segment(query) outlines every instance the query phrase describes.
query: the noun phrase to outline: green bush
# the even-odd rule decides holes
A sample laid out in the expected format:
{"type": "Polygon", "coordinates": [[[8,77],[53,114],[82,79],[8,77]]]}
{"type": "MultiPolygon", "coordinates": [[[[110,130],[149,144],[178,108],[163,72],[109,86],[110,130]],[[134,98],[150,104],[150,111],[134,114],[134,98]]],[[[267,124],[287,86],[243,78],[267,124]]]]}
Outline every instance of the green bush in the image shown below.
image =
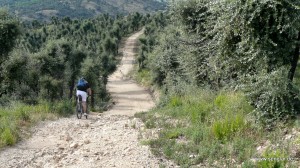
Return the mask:
{"type": "Polygon", "coordinates": [[[278,121],[291,119],[293,117],[299,112],[300,108],[300,93],[296,86],[293,85],[290,81],[286,80],[289,72],[287,68],[282,68],[267,74],[263,73],[259,75],[254,76],[250,78],[250,81],[256,81],[249,84],[245,85],[244,89],[247,95],[255,106],[256,118],[267,127],[271,126],[278,121]]]}
{"type": "Polygon", "coordinates": [[[139,71],[139,73],[138,71],[136,76],[135,79],[136,79],[138,83],[140,83],[145,86],[150,86],[151,84],[151,80],[152,82],[150,71],[147,69],[143,69],[139,71]]]}
{"type": "Polygon", "coordinates": [[[212,103],[200,100],[198,101],[200,102],[190,104],[185,106],[184,111],[188,111],[190,119],[193,124],[200,124],[201,122],[203,123],[208,119],[209,111],[210,113],[212,109],[213,111],[213,105],[212,103]]]}
{"type": "Polygon", "coordinates": [[[286,167],[288,157],[286,153],[284,151],[280,150],[270,151],[272,150],[268,149],[263,153],[261,158],[258,158],[261,160],[257,160],[257,166],[260,168],[282,168],[286,167]]]}
{"type": "Polygon", "coordinates": [[[227,98],[229,97],[225,96],[227,95],[221,94],[217,96],[214,102],[215,105],[219,108],[223,108],[229,103],[227,98]]]}
{"type": "Polygon", "coordinates": [[[146,122],[145,124],[146,128],[151,129],[151,128],[155,128],[156,124],[154,120],[152,119],[151,119],[147,121],[146,122]]]}
{"type": "Polygon", "coordinates": [[[183,104],[181,98],[178,96],[173,96],[170,98],[169,105],[171,107],[177,107],[182,105],[183,104]]]}
{"type": "Polygon", "coordinates": [[[181,135],[180,131],[175,129],[176,130],[171,130],[163,133],[165,138],[170,139],[176,139],[181,135]]]}
{"type": "Polygon", "coordinates": [[[11,99],[7,96],[3,95],[5,96],[1,96],[0,99],[0,107],[5,107],[10,105],[11,101],[11,99]]]}
{"type": "Polygon", "coordinates": [[[239,92],[220,92],[222,93],[218,94],[214,101],[214,105],[225,114],[239,113],[248,114],[253,111],[253,107],[248,103],[248,101],[243,93],[239,92]]]}
{"type": "Polygon", "coordinates": [[[53,103],[51,103],[50,108],[50,110],[62,116],[68,116],[74,112],[74,108],[72,102],[68,100],[64,100],[59,102],[53,103]]]}
{"type": "MultiPolygon", "coordinates": [[[[260,141],[260,134],[253,129],[252,120],[251,116],[253,109],[242,92],[223,91],[218,93],[210,90],[197,89],[193,87],[184,87],[179,95],[172,92],[172,94],[164,95],[161,106],[147,113],[140,114],[135,116],[142,119],[148,127],[151,125],[161,129],[158,139],[152,140],[149,144],[153,152],[159,155],[163,155],[168,158],[173,160],[182,167],[188,167],[203,163],[211,167],[215,167],[214,163],[218,160],[217,165],[227,165],[229,168],[235,165],[230,161],[234,160],[240,163],[252,157],[255,152],[256,143],[260,141]]],[[[246,163],[249,165],[252,163],[246,163]]]]}
{"type": "Polygon", "coordinates": [[[17,140],[17,136],[13,134],[13,131],[8,127],[6,127],[1,133],[1,144],[6,145],[13,145],[15,144],[17,140]]]}
{"type": "Polygon", "coordinates": [[[213,133],[217,139],[222,141],[231,139],[235,134],[236,133],[244,129],[246,126],[245,118],[243,116],[239,115],[235,116],[229,116],[225,118],[227,119],[217,121],[213,123],[212,128],[213,133]]]}
{"type": "Polygon", "coordinates": [[[20,129],[26,129],[33,124],[42,120],[57,118],[59,116],[67,116],[73,113],[74,109],[72,103],[66,100],[66,101],[57,102],[53,102],[41,101],[36,105],[28,105],[18,102],[10,102],[10,106],[4,107],[0,110],[0,148],[7,145],[11,145],[15,144],[21,135],[20,129]]]}
{"type": "Polygon", "coordinates": [[[247,160],[252,157],[253,153],[255,153],[256,150],[255,145],[255,141],[256,143],[257,139],[246,138],[243,136],[235,136],[232,141],[233,154],[236,155],[237,161],[242,162],[246,161],[247,160]]]}
{"type": "Polygon", "coordinates": [[[203,142],[205,139],[209,139],[210,137],[210,131],[207,127],[201,126],[203,127],[199,126],[198,127],[190,128],[192,132],[191,133],[191,139],[196,145],[200,145],[202,141],[203,142]]]}
{"type": "Polygon", "coordinates": [[[217,139],[223,141],[225,141],[231,139],[235,134],[244,129],[247,127],[246,120],[246,115],[250,113],[253,109],[247,102],[245,97],[243,94],[234,92],[228,92],[226,93],[221,93],[216,97],[214,101],[214,105],[218,108],[215,109],[218,111],[215,115],[215,120],[212,125],[212,132],[217,139]]]}
{"type": "Polygon", "coordinates": [[[16,117],[21,120],[24,121],[29,121],[30,119],[29,110],[31,109],[27,109],[24,107],[25,108],[16,109],[16,117]]]}
{"type": "Polygon", "coordinates": [[[172,157],[174,153],[174,149],[175,141],[173,140],[169,140],[167,144],[163,146],[163,152],[167,158],[171,158],[172,157]]]}

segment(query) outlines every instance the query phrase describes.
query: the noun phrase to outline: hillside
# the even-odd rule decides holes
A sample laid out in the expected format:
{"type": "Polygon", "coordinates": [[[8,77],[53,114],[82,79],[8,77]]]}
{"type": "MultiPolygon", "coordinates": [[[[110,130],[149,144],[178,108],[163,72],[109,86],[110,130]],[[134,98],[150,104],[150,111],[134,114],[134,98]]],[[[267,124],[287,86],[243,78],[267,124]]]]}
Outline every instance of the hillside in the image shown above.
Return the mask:
{"type": "Polygon", "coordinates": [[[23,19],[30,20],[38,19],[39,20],[47,20],[53,16],[62,17],[67,16],[73,18],[88,18],[101,13],[107,13],[111,15],[124,14],[135,12],[144,13],[148,13],[159,10],[163,10],[165,7],[165,1],[149,0],[145,1],[141,0],[59,0],[61,1],[43,0],[0,0],[0,6],[9,8],[9,10],[14,12],[18,16],[23,19]]]}

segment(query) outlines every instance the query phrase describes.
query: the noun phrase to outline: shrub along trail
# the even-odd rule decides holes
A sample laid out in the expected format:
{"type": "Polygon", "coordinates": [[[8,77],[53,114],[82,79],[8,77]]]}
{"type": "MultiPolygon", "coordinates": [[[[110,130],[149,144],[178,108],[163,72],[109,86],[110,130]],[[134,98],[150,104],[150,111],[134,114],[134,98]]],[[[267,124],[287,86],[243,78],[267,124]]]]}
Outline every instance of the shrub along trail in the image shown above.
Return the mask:
{"type": "Polygon", "coordinates": [[[150,96],[147,92],[132,81],[125,77],[132,67],[134,62],[134,56],[137,38],[143,33],[141,31],[128,38],[123,49],[124,55],[120,65],[117,70],[109,79],[108,88],[112,94],[115,104],[110,110],[101,115],[94,113],[90,114],[89,119],[83,119],[79,120],[74,116],[67,118],[62,118],[56,121],[46,121],[40,123],[32,129],[32,137],[23,141],[12,147],[5,148],[0,151],[0,168],[17,167],[23,168],[28,167],[93,167],[97,168],[102,167],[158,167],[162,164],[172,168],[172,164],[168,164],[165,160],[154,157],[147,146],[141,145],[138,139],[139,135],[139,130],[144,128],[143,124],[137,119],[131,117],[134,113],[147,110],[155,105],[150,96]]]}

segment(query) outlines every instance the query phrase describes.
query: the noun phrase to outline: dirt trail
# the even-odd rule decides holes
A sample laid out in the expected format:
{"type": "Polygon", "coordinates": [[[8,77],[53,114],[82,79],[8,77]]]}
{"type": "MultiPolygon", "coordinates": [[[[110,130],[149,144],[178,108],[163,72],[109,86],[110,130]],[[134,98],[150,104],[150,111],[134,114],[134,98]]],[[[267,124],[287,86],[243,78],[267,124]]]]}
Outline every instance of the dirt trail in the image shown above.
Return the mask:
{"type": "Polygon", "coordinates": [[[118,69],[109,79],[108,87],[116,103],[109,112],[105,112],[102,116],[96,113],[92,113],[87,120],[85,119],[78,120],[75,116],[68,118],[63,118],[56,121],[48,121],[42,122],[32,129],[32,138],[19,143],[13,147],[6,148],[0,151],[0,167],[7,168],[14,167],[21,168],[42,167],[46,168],[55,167],[76,167],[80,168],[85,167],[89,168],[116,167],[124,168],[159,167],[164,161],[153,156],[147,146],[142,146],[138,140],[139,134],[139,129],[144,129],[142,124],[138,119],[130,118],[133,114],[140,111],[144,111],[154,106],[150,96],[144,89],[138,86],[132,81],[124,77],[132,67],[134,60],[134,50],[137,37],[143,32],[138,32],[130,37],[126,42],[124,49],[124,57],[118,69]]]}
{"type": "Polygon", "coordinates": [[[145,89],[139,86],[133,81],[126,77],[129,72],[133,67],[135,61],[135,57],[134,57],[137,45],[136,46],[138,36],[140,36],[143,32],[141,31],[128,38],[123,49],[123,57],[120,65],[115,73],[109,77],[108,88],[109,92],[111,93],[116,105],[108,112],[110,115],[114,115],[118,114],[132,116],[137,112],[143,111],[147,111],[155,105],[149,93],[145,91],[145,89]]]}

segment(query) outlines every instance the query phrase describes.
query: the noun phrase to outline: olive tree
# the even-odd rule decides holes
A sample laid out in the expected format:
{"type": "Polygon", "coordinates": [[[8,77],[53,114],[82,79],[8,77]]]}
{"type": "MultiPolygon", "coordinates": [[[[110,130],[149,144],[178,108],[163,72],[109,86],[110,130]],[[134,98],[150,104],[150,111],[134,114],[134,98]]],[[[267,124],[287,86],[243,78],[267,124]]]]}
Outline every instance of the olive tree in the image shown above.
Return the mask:
{"type": "Polygon", "coordinates": [[[15,45],[16,40],[17,38],[20,34],[20,28],[19,21],[15,18],[13,16],[9,15],[7,10],[1,9],[0,10],[0,63],[4,61],[5,58],[7,58],[8,54],[13,48],[15,45]]]}

